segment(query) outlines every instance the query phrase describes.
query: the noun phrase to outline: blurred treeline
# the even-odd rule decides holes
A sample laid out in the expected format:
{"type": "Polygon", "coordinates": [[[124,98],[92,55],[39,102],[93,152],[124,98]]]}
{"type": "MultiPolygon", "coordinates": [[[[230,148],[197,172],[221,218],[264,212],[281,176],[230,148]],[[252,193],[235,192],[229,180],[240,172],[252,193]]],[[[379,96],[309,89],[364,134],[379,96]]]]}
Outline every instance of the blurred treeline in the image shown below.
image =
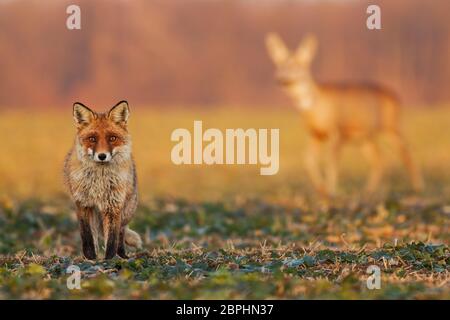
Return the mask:
{"type": "Polygon", "coordinates": [[[278,31],[293,49],[306,32],[315,32],[320,42],[319,54],[314,64],[314,74],[320,81],[376,81],[397,91],[403,101],[411,105],[426,105],[450,100],[450,0],[401,0],[369,1],[382,7],[382,31],[369,31],[366,27],[368,1],[203,0],[80,0],[76,1],[54,0],[0,0],[0,108],[42,107],[67,105],[76,100],[108,106],[123,98],[129,99],[133,104],[153,106],[235,105],[242,106],[289,106],[288,100],[275,86],[273,79],[273,66],[265,51],[264,36],[267,31],[278,31]],[[66,29],[66,7],[70,4],[81,5],[82,30],[70,31],[66,29]]]}

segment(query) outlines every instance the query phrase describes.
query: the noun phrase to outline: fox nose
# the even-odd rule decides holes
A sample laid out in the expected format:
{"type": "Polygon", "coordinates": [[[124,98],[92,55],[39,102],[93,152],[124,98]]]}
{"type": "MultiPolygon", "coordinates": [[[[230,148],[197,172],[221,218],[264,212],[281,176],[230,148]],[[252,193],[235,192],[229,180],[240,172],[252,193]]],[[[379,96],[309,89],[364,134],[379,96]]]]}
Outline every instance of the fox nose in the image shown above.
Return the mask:
{"type": "Polygon", "coordinates": [[[98,153],[98,159],[102,161],[104,161],[107,157],[108,156],[104,153],[100,153],[99,155],[98,153]]]}

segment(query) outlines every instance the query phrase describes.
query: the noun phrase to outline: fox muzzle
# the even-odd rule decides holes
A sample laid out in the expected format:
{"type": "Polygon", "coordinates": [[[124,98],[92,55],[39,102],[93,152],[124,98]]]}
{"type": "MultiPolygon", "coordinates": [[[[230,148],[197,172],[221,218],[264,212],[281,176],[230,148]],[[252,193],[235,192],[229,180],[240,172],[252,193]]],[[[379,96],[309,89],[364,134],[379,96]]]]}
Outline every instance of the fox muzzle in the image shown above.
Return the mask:
{"type": "Polygon", "coordinates": [[[94,161],[96,162],[103,163],[107,163],[111,161],[112,157],[110,152],[97,152],[95,153],[94,154],[94,161]]]}

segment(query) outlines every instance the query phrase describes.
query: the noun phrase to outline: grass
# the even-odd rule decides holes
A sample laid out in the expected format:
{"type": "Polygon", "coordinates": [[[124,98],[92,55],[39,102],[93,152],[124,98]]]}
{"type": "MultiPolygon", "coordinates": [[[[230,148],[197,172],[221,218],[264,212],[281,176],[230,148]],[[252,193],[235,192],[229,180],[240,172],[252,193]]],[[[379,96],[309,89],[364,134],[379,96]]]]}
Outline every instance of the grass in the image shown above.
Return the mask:
{"type": "Polygon", "coordinates": [[[354,299],[449,299],[450,254],[449,250],[450,180],[448,165],[450,161],[449,145],[450,109],[437,108],[428,110],[416,110],[405,114],[405,129],[416,156],[422,162],[428,188],[420,195],[410,194],[404,174],[388,145],[383,145],[391,164],[383,187],[375,196],[367,197],[359,193],[367,168],[353,146],[345,150],[342,161],[343,177],[339,196],[331,202],[315,197],[303,170],[301,158],[306,136],[298,115],[290,111],[282,112],[226,111],[204,112],[167,111],[161,112],[136,110],[132,115],[131,129],[140,183],[141,202],[132,226],[144,239],[144,249],[132,254],[130,260],[86,261],[80,255],[80,242],[73,207],[63,189],[61,175],[62,160],[73,138],[74,131],[70,116],[59,113],[30,114],[8,113],[0,116],[0,130],[6,150],[0,158],[0,298],[70,298],[195,299],[199,298],[354,299]],[[191,128],[195,119],[202,119],[205,127],[230,128],[280,128],[280,172],[274,176],[259,176],[259,166],[174,166],[170,160],[170,132],[179,127],[191,128]],[[82,272],[81,290],[68,290],[66,268],[72,264],[78,265],[82,272]],[[380,291],[366,288],[367,268],[370,264],[380,266],[382,278],[380,291]]]}

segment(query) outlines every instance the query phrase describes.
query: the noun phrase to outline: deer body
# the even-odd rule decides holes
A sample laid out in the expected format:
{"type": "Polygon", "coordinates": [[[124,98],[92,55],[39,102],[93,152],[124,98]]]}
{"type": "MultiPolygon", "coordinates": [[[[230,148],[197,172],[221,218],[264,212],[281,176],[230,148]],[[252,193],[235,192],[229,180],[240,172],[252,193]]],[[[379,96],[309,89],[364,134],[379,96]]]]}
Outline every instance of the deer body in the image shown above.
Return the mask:
{"type": "Polygon", "coordinates": [[[338,174],[337,164],[340,150],[343,144],[350,142],[355,142],[359,144],[363,153],[371,165],[371,171],[367,184],[367,191],[374,192],[380,183],[383,169],[382,158],[376,139],[379,134],[386,133],[398,148],[405,165],[409,173],[414,188],[419,189],[423,186],[420,174],[412,159],[405,141],[399,130],[399,104],[394,94],[378,86],[363,84],[317,84],[311,75],[310,66],[316,51],[317,42],[314,36],[308,36],[303,40],[296,52],[291,54],[280,38],[275,34],[268,34],[266,41],[269,53],[277,67],[276,78],[301,112],[310,137],[309,149],[306,154],[306,168],[314,186],[318,191],[324,194],[334,194],[337,186],[338,174]],[[323,178],[318,162],[325,145],[329,150],[326,160],[326,174],[323,178]]]}
{"type": "Polygon", "coordinates": [[[350,140],[367,138],[382,130],[388,130],[395,127],[399,111],[399,107],[395,97],[379,88],[361,85],[348,85],[344,86],[332,85],[315,85],[313,92],[307,94],[305,98],[303,97],[304,93],[294,85],[286,91],[292,97],[296,106],[301,112],[310,133],[318,139],[325,140],[331,136],[338,135],[343,140],[350,140]]]}

